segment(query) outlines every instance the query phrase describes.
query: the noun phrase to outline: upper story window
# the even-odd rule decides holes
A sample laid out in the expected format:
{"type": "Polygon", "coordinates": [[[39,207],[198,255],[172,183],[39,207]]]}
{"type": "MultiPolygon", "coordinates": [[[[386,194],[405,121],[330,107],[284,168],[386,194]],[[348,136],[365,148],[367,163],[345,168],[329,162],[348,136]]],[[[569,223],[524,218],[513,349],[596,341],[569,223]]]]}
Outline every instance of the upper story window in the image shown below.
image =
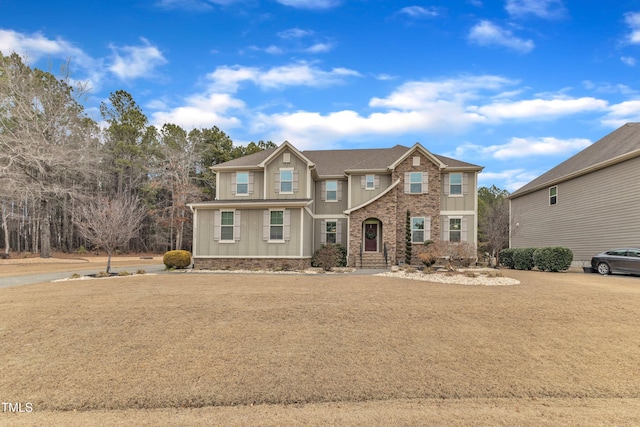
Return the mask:
{"type": "Polygon", "coordinates": [[[374,190],[375,188],[375,175],[366,175],[366,184],[365,188],[368,190],[374,190]]]}
{"type": "Polygon", "coordinates": [[[418,194],[422,193],[422,186],[423,176],[422,172],[411,172],[410,175],[410,193],[414,194],[418,194]]]}
{"type": "Polygon", "coordinates": [[[557,204],[557,186],[554,186],[549,188],[549,205],[553,205],[557,204]]]}
{"type": "Polygon", "coordinates": [[[236,195],[245,195],[249,194],[249,172],[236,172],[236,195]]]}
{"type": "Polygon", "coordinates": [[[293,169],[280,169],[280,193],[293,193],[293,169]]]}
{"type": "Polygon", "coordinates": [[[463,185],[463,173],[449,173],[449,195],[462,195],[463,185]]]}
{"type": "Polygon", "coordinates": [[[337,196],[337,190],[338,182],[336,181],[327,181],[326,184],[326,201],[337,201],[338,197],[337,196]]]}

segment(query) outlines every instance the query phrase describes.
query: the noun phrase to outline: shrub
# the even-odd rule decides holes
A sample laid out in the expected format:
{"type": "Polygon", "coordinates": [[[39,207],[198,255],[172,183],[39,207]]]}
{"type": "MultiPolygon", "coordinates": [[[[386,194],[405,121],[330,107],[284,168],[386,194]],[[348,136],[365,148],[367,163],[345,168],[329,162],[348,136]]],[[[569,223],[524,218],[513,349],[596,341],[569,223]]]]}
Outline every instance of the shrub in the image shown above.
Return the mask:
{"type": "Polygon", "coordinates": [[[513,259],[514,268],[518,270],[530,270],[534,267],[533,254],[537,248],[514,248],[513,259]]]}
{"type": "Polygon", "coordinates": [[[555,272],[567,270],[570,266],[573,259],[573,254],[570,249],[563,247],[547,247],[543,248],[538,248],[533,254],[534,265],[541,271],[548,271],[555,272]]]}
{"type": "Polygon", "coordinates": [[[513,256],[515,249],[511,248],[505,248],[507,249],[502,249],[499,254],[499,264],[504,266],[505,267],[513,269],[514,265],[513,256]]]}
{"type": "Polygon", "coordinates": [[[168,268],[184,268],[188,267],[191,263],[191,259],[192,255],[189,251],[181,250],[173,250],[165,253],[163,257],[163,261],[164,265],[168,268]]]}
{"type": "Polygon", "coordinates": [[[312,258],[311,263],[312,266],[321,268],[326,271],[330,271],[334,267],[346,266],[346,250],[342,245],[332,244],[326,244],[321,246],[321,248],[317,250],[312,258]]]}
{"type": "Polygon", "coordinates": [[[429,267],[436,263],[439,258],[446,261],[451,265],[466,267],[470,265],[475,258],[475,249],[473,245],[466,242],[432,242],[427,245],[427,250],[417,257],[428,267],[429,267]]]}

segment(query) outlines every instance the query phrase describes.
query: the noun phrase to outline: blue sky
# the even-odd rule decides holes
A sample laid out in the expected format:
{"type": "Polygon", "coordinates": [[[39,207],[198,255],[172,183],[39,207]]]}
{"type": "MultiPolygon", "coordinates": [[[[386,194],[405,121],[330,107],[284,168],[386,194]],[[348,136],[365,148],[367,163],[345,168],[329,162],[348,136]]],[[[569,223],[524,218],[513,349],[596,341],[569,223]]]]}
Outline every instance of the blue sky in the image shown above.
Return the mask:
{"type": "Polygon", "coordinates": [[[289,141],[301,149],[386,147],[422,143],[429,151],[485,166],[479,185],[493,185],[512,191],[629,121],[640,121],[640,2],[620,0],[446,0],[434,1],[372,0],[180,0],[48,1],[0,0],[0,52],[22,54],[31,66],[54,71],[69,58],[73,78],[88,83],[92,90],[85,102],[89,114],[100,122],[98,107],[115,90],[129,91],[155,126],[173,122],[187,129],[218,126],[238,144],[261,140],[289,141]]]}

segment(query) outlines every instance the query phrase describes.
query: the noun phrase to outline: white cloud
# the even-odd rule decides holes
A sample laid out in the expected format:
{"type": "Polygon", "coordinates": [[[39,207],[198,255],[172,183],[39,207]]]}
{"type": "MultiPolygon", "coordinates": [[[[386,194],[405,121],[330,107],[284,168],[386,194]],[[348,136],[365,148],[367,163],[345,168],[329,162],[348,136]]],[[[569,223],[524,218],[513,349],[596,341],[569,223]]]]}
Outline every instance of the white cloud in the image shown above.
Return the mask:
{"type": "Polygon", "coordinates": [[[512,192],[520,188],[537,177],[545,171],[533,171],[522,169],[515,169],[505,170],[498,172],[493,172],[485,170],[478,175],[479,181],[479,186],[493,185],[496,182],[504,182],[505,189],[512,192]]]}
{"type": "Polygon", "coordinates": [[[439,14],[435,8],[427,8],[419,6],[408,6],[400,9],[398,13],[403,14],[415,19],[424,18],[430,18],[438,16],[439,14]]]}
{"type": "Polygon", "coordinates": [[[532,50],[535,46],[532,40],[525,40],[514,36],[512,32],[502,28],[494,24],[489,21],[483,20],[472,28],[469,33],[468,38],[470,42],[483,46],[499,46],[508,48],[519,52],[526,53],[532,50]]]}
{"type": "Polygon", "coordinates": [[[607,115],[603,118],[602,123],[613,128],[617,128],[629,122],[640,122],[640,100],[631,100],[629,101],[625,101],[611,106],[607,115]]]}
{"type": "Polygon", "coordinates": [[[505,8],[509,14],[515,17],[520,17],[528,15],[533,15],[540,18],[549,19],[553,19],[561,17],[565,15],[566,11],[562,0],[507,0],[505,8]]]}
{"type": "Polygon", "coordinates": [[[278,89],[290,86],[300,86],[323,87],[342,83],[346,77],[356,77],[361,76],[358,72],[344,68],[335,68],[329,71],[322,70],[306,62],[299,62],[277,67],[266,70],[262,70],[256,67],[228,66],[219,67],[207,76],[212,82],[212,91],[237,92],[240,83],[247,81],[251,82],[263,89],[278,89]]]}
{"type": "Polygon", "coordinates": [[[333,47],[332,44],[328,43],[317,43],[303,50],[308,53],[325,53],[331,51],[333,47]]]}
{"type": "Polygon", "coordinates": [[[507,119],[530,119],[553,118],[573,114],[604,110],[607,108],[607,102],[603,100],[590,97],[584,97],[580,98],[558,99],[539,99],[523,100],[511,102],[499,102],[481,106],[475,106],[469,107],[470,111],[475,112],[483,116],[492,121],[507,119]]]}
{"type": "Polygon", "coordinates": [[[186,105],[167,111],[161,111],[153,113],[151,123],[159,127],[167,123],[173,123],[187,129],[195,127],[209,127],[215,125],[224,128],[235,128],[241,125],[241,120],[229,113],[236,112],[245,108],[245,103],[226,94],[211,94],[207,96],[195,95],[186,99],[186,105]]]}
{"type": "Polygon", "coordinates": [[[340,4],[340,0],[275,0],[280,4],[296,8],[311,9],[327,9],[335,7],[340,4]]]}
{"type": "Polygon", "coordinates": [[[112,65],[109,68],[115,75],[124,80],[134,79],[142,77],[147,77],[153,74],[156,67],[168,62],[157,47],[150,44],[147,39],[142,38],[142,45],[136,46],[126,46],[122,47],[110,46],[113,53],[112,65]]]}
{"type": "Polygon", "coordinates": [[[553,137],[525,138],[512,137],[508,143],[500,145],[482,146],[470,144],[463,145],[457,148],[456,155],[461,157],[470,155],[494,158],[498,160],[504,160],[535,156],[550,156],[572,154],[582,150],[592,144],[591,140],[578,138],[566,139],[561,139],[553,137]]]}
{"type": "Polygon", "coordinates": [[[637,61],[636,60],[634,57],[624,56],[620,58],[621,62],[622,62],[626,65],[631,66],[635,66],[637,61]]]}
{"type": "Polygon", "coordinates": [[[633,44],[637,44],[640,43],[640,12],[631,12],[626,14],[625,15],[625,22],[629,27],[631,31],[627,37],[629,42],[633,44]]]}
{"type": "Polygon", "coordinates": [[[283,39],[297,39],[313,35],[314,33],[313,31],[300,29],[298,28],[293,28],[277,33],[278,37],[282,38],[283,39]]]}

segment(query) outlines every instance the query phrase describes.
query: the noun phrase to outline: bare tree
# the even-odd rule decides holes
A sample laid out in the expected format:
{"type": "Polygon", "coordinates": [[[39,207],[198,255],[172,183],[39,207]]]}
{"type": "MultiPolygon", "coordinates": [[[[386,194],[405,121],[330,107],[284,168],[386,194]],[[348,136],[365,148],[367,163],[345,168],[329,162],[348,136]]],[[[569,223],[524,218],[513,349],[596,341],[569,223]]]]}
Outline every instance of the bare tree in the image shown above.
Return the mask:
{"type": "Polygon", "coordinates": [[[108,257],[106,272],[110,272],[112,255],[116,249],[125,245],[136,236],[147,213],[136,197],[123,195],[119,195],[114,198],[98,197],[78,204],[75,210],[74,222],[80,235],[97,247],[106,250],[108,257]]]}
{"type": "Polygon", "coordinates": [[[487,208],[486,216],[483,219],[483,228],[488,245],[492,252],[492,258],[497,259],[501,250],[509,246],[509,212],[508,201],[504,199],[500,199],[495,201],[492,205],[487,208]]]}
{"type": "Polygon", "coordinates": [[[87,174],[96,170],[93,151],[89,142],[97,125],[86,116],[78,99],[85,93],[83,87],[73,86],[67,73],[68,63],[63,68],[64,77],[60,80],[48,72],[28,67],[16,53],[6,57],[0,53],[0,187],[39,203],[34,223],[40,224],[40,255],[49,258],[51,250],[51,212],[56,201],[76,193],[83,186],[87,174]]]}

